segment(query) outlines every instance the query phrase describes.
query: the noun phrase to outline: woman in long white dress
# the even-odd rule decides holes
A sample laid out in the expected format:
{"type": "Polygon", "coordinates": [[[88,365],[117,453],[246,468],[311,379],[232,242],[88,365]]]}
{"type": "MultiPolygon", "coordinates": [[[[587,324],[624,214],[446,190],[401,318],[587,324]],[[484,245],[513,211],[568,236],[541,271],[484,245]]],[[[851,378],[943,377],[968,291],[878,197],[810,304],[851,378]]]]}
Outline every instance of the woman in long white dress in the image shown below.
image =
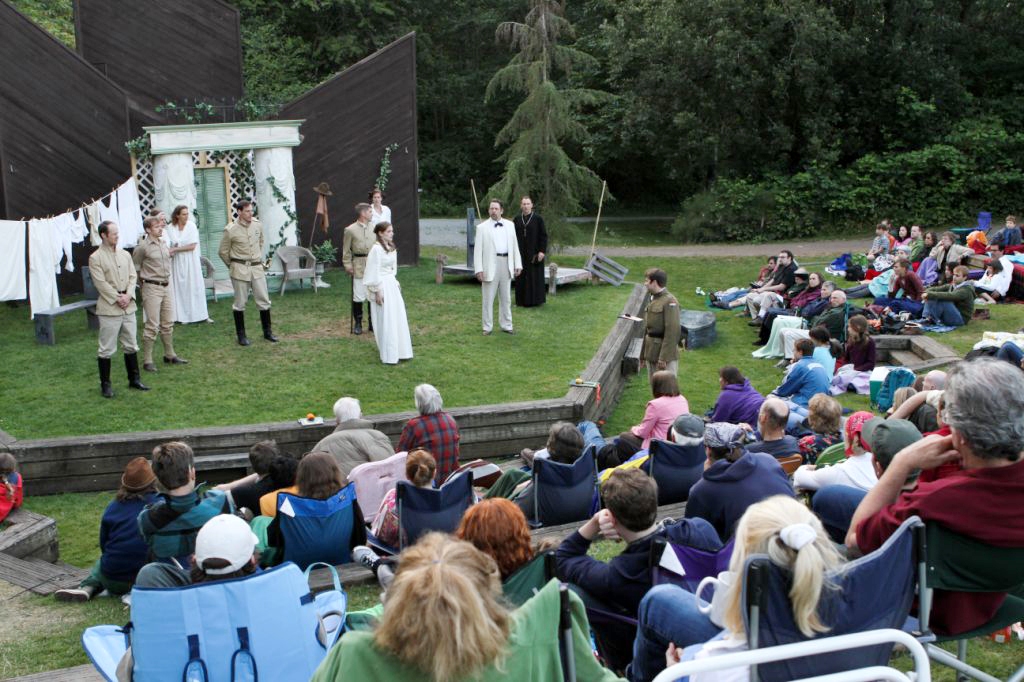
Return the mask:
{"type": "Polygon", "coordinates": [[[371,312],[374,336],[378,346],[381,362],[385,364],[397,364],[399,360],[411,359],[413,355],[411,339],[404,302],[397,278],[397,252],[393,243],[394,228],[389,222],[380,222],[373,228],[378,241],[369,250],[363,281],[367,290],[371,295],[371,312]]]}
{"type": "Polygon", "coordinates": [[[181,323],[210,322],[207,305],[206,292],[200,255],[198,230],[194,222],[190,219],[189,208],[184,205],[178,205],[172,213],[170,223],[165,233],[170,241],[170,251],[172,258],[172,269],[171,286],[174,305],[174,320],[181,323]]]}
{"type": "Polygon", "coordinates": [[[378,188],[374,188],[369,195],[369,200],[371,204],[371,221],[370,223],[373,227],[382,222],[392,223],[392,216],[390,207],[383,205],[384,193],[378,188]]]}

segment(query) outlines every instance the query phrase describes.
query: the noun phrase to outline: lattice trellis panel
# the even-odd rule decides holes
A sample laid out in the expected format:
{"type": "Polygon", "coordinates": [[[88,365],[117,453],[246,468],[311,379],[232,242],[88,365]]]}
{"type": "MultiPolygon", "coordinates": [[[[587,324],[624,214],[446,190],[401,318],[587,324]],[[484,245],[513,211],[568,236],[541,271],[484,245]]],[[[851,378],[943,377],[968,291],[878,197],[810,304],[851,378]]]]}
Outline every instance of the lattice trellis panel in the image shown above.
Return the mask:
{"type": "MultiPolygon", "coordinates": [[[[193,165],[197,167],[227,164],[229,181],[230,205],[241,199],[253,200],[255,193],[255,182],[251,172],[243,179],[239,166],[248,161],[250,171],[252,167],[252,150],[233,150],[223,151],[205,150],[192,152],[193,165]]],[[[152,158],[139,160],[132,158],[141,207],[143,217],[155,206],[155,189],[152,158]]]]}

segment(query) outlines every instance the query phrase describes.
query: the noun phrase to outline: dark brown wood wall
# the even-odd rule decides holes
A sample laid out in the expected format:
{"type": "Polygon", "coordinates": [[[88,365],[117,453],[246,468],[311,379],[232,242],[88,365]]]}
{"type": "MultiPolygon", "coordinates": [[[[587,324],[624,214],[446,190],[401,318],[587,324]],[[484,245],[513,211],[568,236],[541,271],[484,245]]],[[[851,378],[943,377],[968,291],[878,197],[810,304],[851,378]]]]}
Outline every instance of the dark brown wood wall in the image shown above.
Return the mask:
{"type": "Polygon", "coordinates": [[[72,51],[5,2],[0,1],[0,157],[3,161],[0,215],[10,219],[41,217],[76,208],[93,198],[107,193],[130,174],[129,156],[124,147],[128,132],[126,94],[72,51]]]}
{"type": "Polygon", "coordinates": [[[220,0],[74,0],[77,48],[83,57],[125,90],[135,105],[148,112],[167,101],[237,99],[243,96],[242,52],[238,9],[220,0]]]}
{"type": "MultiPolygon", "coordinates": [[[[328,182],[334,194],[329,199],[331,222],[330,237],[340,252],[343,228],[354,220],[353,205],[365,201],[377,178],[384,149],[395,142],[399,146],[391,155],[391,173],[384,203],[391,208],[400,264],[417,264],[419,255],[417,137],[415,47],[415,34],[410,33],[349,68],[285,106],[279,116],[283,119],[307,119],[301,128],[304,142],[294,150],[297,212],[302,245],[308,244],[314,218],[317,196],[311,189],[321,182],[328,182]]],[[[323,241],[322,233],[314,236],[314,244],[323,241]]]]}

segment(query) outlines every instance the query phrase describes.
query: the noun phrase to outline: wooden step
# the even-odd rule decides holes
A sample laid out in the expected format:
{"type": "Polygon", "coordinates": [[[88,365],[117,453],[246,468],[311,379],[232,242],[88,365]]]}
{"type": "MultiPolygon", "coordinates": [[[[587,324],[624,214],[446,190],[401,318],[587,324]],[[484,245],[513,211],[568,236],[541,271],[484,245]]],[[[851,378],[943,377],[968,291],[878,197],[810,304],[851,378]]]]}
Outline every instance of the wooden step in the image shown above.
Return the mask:
{"type": "Polygon", "coordinates": [[[9,678],[7,682],[104,682],[104,677],[91,665],[82,665],[77,667],[43,672],[15,678],[9,678]]]}
{"type": "Polygon", "coordinates": [[[921,362],[921,358],[909,350],[890,350],[888,354],[888,362],[891,364],[909,368],[912,368],[921,362]]]}
{"type": "Polygon", "coordinates": [[[958,357],[954,350],[936,339],[929,336],[922,335],[911,337],[912,343],[911,347],[915,353],[923,360],[942,358],[958,357]]]}
{"type": "Polygon", "coordinates": [[[47,561],[55,561],[59,555],[56,523],[53,519],[19,507],[5,519],[10,525],[0,532],[0,552],[19,558],[37,557],[47,561]]]}
{"type": "Polygon", "coordinates": [[[60,589],[76,587],[89,572],[84,569],[74,567],[64,563],[50,563],[40,559],[21,559],[0,552],[0,579],[28,590],[36,594],[49,595],[60,589]]]}
{"type": "Polygon", "coordinates": [[[248,452],[242,452],[240,453],[233,453],[209,455],[203,455],[195,457],[195,467],[196,471],[205,471],[223,469],[247,469],[249,466],[249,457],[248,452]]]}

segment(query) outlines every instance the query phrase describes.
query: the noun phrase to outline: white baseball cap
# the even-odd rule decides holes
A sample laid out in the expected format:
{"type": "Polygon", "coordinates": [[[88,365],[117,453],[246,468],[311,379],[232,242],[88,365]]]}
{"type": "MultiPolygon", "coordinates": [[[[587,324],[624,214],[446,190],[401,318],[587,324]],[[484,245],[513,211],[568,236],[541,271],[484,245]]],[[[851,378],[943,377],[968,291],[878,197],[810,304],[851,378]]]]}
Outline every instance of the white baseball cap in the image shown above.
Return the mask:
{"type": "Polygon", "coordinates": [[[219,514],[203,525],[196,538],[195,555],[195,563],[208,575],[221,575],[238,571],[249,562],[258,543],[258,539],[244,520],[231,514],[219,514]],[[229,562],[227,566],[220,568],[203,568],[203,563],[209,559],[219,559],[229,562]]]}

